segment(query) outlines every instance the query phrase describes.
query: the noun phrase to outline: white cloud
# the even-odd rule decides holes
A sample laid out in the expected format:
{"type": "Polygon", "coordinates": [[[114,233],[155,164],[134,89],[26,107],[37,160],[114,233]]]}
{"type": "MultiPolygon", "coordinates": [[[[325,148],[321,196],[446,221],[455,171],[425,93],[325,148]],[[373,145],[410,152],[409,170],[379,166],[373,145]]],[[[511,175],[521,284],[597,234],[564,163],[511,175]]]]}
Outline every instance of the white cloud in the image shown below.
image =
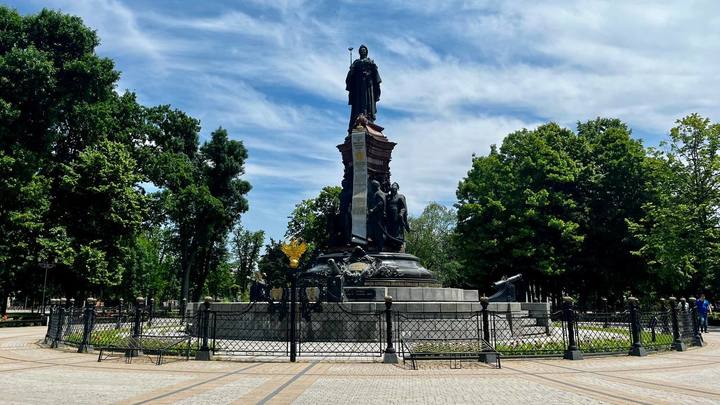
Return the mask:
{"type": "Polygon", "coordinates": [[[391,122],[385,133],[390,140],[398,143],[394,150],[391,165],[392,179],[400,184],[402,193],[407,196],[410,212],[420,213],[428,202],[454,200],[458,182],[466,175],[471,166],[472,153],[480,155],[488,153],[492,144],[499,144],[507,134],[525,127],[534,127],[538,123],[528,122],[508,117],[488,117],[458,116],[454,120],[414,118],[391,122]]]}

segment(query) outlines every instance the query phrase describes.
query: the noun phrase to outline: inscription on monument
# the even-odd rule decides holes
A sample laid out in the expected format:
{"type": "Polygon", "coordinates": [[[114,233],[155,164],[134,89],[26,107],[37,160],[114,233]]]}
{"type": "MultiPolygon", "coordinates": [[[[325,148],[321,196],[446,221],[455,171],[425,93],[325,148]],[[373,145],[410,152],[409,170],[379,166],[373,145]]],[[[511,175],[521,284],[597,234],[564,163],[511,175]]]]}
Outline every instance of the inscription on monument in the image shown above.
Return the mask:
{"type": "Polygon", "coordinates": [[[346,297],[350,300],[354,300],[361,301],[359,300],[371,301],[376,298],[376,290],[369,288],[349,288],[345,290],[346,297]]]}

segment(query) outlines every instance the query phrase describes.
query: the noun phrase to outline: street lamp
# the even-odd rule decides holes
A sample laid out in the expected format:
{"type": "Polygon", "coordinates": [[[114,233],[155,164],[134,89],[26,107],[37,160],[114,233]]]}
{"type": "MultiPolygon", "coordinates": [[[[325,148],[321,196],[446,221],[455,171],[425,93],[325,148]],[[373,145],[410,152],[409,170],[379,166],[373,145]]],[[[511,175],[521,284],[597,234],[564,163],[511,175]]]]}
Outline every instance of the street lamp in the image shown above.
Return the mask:
{"type": "Polygon", "coordinates": [[[291,343],[290,348],[290,362],[296,362],[296,346],[295,342],[296,326],[295,322],[296,308],[296,270],[299,265],[299,258],[303,255],[307,248],[307,244],[294,239],[287,243],[283,243],[281,249],[289,260],[290,264],[291,297],[290,318],[290,339],[291,343]]]}
{"type": "Polygon", "coordinates": [[[55,263],[42,262],[38,265],[45,270],[44,275],[44,279],[42,297],[42,311],[43,317],[45,314],[45,295],[46,289],[47,273],[48,269],[55,267],[55,263]]]}

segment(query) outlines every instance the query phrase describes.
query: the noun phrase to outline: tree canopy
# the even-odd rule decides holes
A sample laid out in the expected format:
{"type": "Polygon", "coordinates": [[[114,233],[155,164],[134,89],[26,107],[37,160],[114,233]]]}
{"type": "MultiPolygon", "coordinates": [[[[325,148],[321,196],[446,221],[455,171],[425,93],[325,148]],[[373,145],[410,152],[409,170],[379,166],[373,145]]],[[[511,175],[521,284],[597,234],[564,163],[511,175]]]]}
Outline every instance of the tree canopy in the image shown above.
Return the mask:
{"type": "Polygon", "coordinates": [[[165,299],[185,297],[199,299],[211,274],[226,271],[227,236],[249,205],[244,197],[251,187],[242,177],[247,153],[241,141],[231,140],[226,130],[218,128],[200,145],[200,122],[169,106],[146,107],[137,103],[135,94],[115,92],[120,76],[111,60],[95,54],[100,38],[77,17],[46,9],[35,15],[23,16],[6,7],[0,7],[0,94],[0,296],[3,307],[9,294],[18,292],[37,297],[41,261],[55,264],[49,278],[51,291],[69,296],[92,294],[123,296],[136,293],[165,299]]]}

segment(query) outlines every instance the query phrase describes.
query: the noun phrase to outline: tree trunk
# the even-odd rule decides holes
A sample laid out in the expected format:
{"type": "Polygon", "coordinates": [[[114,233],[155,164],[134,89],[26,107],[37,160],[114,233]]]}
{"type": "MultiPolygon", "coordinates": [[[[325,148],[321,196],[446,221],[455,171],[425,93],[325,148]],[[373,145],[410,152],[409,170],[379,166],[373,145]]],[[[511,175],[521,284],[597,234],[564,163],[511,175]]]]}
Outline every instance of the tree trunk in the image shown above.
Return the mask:
{"type": "Polygon", "coordinates": [[[9,293],[4,290],[0,290],[0,316],[5,316],[7,313],[7,303],[9,295],[9,293]]]}

